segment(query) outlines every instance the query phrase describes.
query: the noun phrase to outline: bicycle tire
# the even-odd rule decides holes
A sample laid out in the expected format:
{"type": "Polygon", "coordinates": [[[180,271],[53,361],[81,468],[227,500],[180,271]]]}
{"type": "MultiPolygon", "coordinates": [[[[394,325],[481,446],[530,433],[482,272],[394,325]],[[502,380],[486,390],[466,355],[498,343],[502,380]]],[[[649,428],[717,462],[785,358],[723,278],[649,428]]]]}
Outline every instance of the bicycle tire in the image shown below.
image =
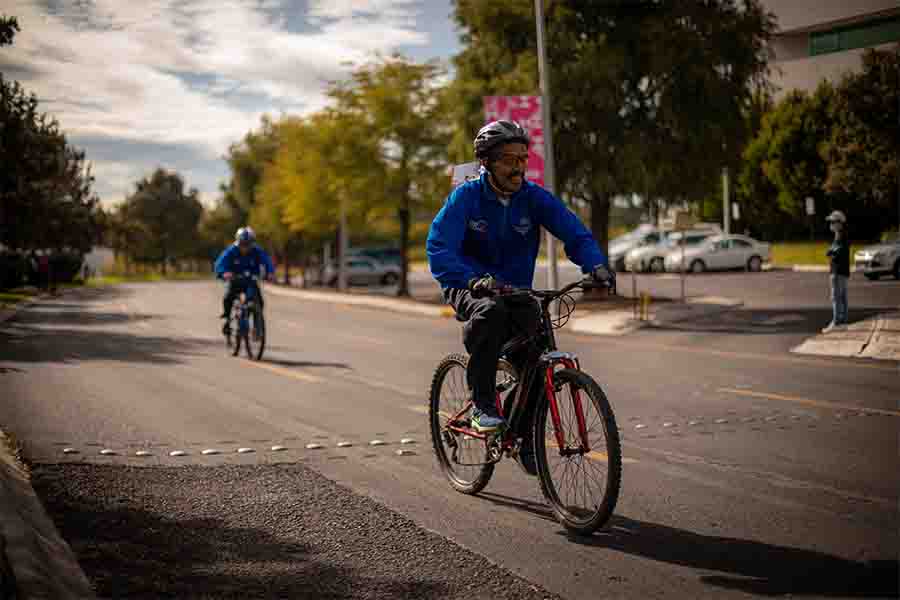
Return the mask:
{"type": "MultiPolygon", "coordinates": [[[[241,346],[241,342],[242,336],[239,330],[238,331],[233,332],[234,344],[232,348],[232,356],[238,356],[240,351],[241,346]]],[[[239,328],[239,322],[236,322],[236,324],[239,328]]]]}
{"type": "MultiPolygon", "coordinates": [[[[454,465],[446,447],[443,437],[441,398],[441,392],[448,375],[455,368],[460,368],[463,374],[462,385],[456,384],[455,391],[464,395],[462,402],[466,402],[468,397],[468,388],[465,382],[465,373],[469,357],[461,354],[451,354],[442,359],[436,368],[433,376],[429,394],[429,418],[432,443],[437,461],[440,468],[454,489],[464,494],[473,495],[482,491],[489,482],[494,472],[494,464],[483,464],[478,467],[470,466],[454,465]],[[473,475],[470,479],[458,475],[455,467],[468,468],[473,475]]],[[[476,439],[467,440],[461,439],[460,442],[474,442],[471,446],[482,448],[480,461],[486,463],[487,459],[483,441],[476,439]]],[[[454,412],[462,409],[461,403],[454,412]]],[[[457,434],[455,438],[462,438],[457,434]]]]}
{"type": "Polygon", "coordinates": [[[262,358],[265,349],[266,341],[266,329],[264,317],[262,311],[259,309],[254,309],[251,313],[251,326],[250,331],[256,329],[259,333],[257,340],[256,339],[257,346],[252,358],[258,361],[262,358]]]}
{"type": "MultiPolygon", "coordinates": [[[[604,462],[607,466],[607,476],[602,499],[591,511],[581,509],[576,513],[571,505],[561,497],[553,476],[555,471],[550,464],[550,455],[556,444],[547,430],[550,403],[545,393],[535,413],[534,444],[541,488],[557,519],[568,531],[582,535],[589,535],[607,523],[613,514],[621,488],[622,466],[621,444],[612,408],[605,394],[598,384],[586,373],[571,369],[562,369],[554,373],[554,387],[559,390],[567,385],[574,385],[581,391],[582,407],[589,401],[600,416],[600,424],[606,440],[604,452],[598,452],[599,448],[595,449],[588,455],[575,455],[570,458],[581,462],[574,468],[580,468],[587,479],[587,471],[583,466],[585,461],[604,462]]],[[[557,391],[557,398],[562,419],[564,397],[557,391]]],[[[593,432],[593,421],[586,423],[593,432]]],[[[579,489],[576,483],[575,494],[576,502],[579,489]]],[[[569,472],[567,466],[563,476],[569,472]]],[[[562,456],[558,451],[553,455],[562,456]]],[[[585,414],[585,421],[589,420],[585,414]]]]}

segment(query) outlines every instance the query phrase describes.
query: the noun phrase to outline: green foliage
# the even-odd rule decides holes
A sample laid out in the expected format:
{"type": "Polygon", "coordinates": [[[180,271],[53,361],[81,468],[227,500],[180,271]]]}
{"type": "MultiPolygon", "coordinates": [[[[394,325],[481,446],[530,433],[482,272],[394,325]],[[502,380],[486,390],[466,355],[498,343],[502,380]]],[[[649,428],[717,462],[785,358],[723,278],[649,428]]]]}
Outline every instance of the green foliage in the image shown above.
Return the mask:
{"type": "Polygon", "coordinates": [[[159,263],[165,273],[167,266],[175,260],[197,257],[198,253],[198,227],[204,210],[198,199],[196,188],[186,192],[183,178],[176,173],[159,168],[149,177],[137,182],[135,190],[118,209],[112,242],[115,249],[125,254],[133,261],[144,263],[159,263]]]}
{"type": "MultiPolygon", "coordinates": [[[[98,200],[91,190],[93,179],[86,164],[85,154],[70,145],[56,120],[39,112],[37,96],[29,93],[17,82],[6,79],[0,74],[0,190],[0,243],[16,249],[58,249],[69,248],[82,252],[89,250],[97,236],[98,200]]],[[[3,17],[0,21],[0,46],[10,44],[18,27],[16,19],[3,17]]]]}
{"type": "Polygon", "coordinates": [[[828,174],[824,186],[827,192],[852,194],[866,208],[890,209],[896,206],[900,173],[900,43],[888,51],[869,50],[864,54],[862,71],[847,75],[836,90],[830,108],[830,116],[833,126],[830,134],[825,141],[822,153],[828,164],[828,174]]]}
{"type": "MultiPolygon", "coordinates": [[[[712,0],[701,3],[662,1],[650,3],[576,1],[547,3],[547,48],[551,74],[552,109],[559,191],[591,203],[593,229],[600,240],[605,240],[611,195],[649,192],[675,199],[697,197],[716,185],[717,174],[723,165],[735,163],[745,139],[742,116],[756,89],[764,88],[768,57],[766,44],[774,29],[774,22],[757,1],[712,0]]],[[[483,121],[482,97],[487,95],[532,94],[537,92],[535,25],[531,2],[456,0],[456,20],[464,32],[464,50],[455,59],[456,77],[446,94],[457,127],[451,154],[454,161],[471,158],[471,137],[483,121]]]]}

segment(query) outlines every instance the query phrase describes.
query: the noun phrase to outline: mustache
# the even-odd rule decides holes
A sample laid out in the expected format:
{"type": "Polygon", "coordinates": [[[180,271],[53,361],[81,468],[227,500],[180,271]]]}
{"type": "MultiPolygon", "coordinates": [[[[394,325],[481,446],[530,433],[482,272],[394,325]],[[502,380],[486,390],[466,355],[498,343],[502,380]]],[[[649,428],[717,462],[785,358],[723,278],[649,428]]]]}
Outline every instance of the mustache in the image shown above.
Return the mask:
{"type": "Polygon", "coordinates": [[[522,171],[516,170],[517,171],[512,171],[509,175],[510,178],[515,177],[523,177],[524,173],[522,171]]]}

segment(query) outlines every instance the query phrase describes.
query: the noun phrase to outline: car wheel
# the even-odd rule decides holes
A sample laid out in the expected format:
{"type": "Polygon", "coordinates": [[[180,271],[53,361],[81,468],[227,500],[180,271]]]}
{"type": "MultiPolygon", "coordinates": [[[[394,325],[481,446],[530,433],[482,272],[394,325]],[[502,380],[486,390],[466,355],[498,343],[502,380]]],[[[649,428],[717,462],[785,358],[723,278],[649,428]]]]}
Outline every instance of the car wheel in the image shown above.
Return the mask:
{"type": "Polygon", "coordinates": [[[382,278],[382,284],[385,286],[391,286],[396,285],[399,281],[399,276],[395,273],[386,273],[382,278]]]}
{"type": "Polygon", "coordinates": [[[894,277],[895,279],[900,280],[900,258],[898,258],[894,265],[894,277]]]}
{"type": "Polygon", "coordinates": [[[661,257],[656,257],[651,260],[649,267],[649,271],[653,273],[663,273],[665,270],[665,266],[664,261],[661,257]]]}
{"type": "Polygon", "coordinates": [[[691,263],[690,268],[691,273],[703,273],[706,269],[705,263],[701,260],[696,260],[691,263]]]}
{"type": "Polygon", "coordinates": [[[747,267],[749,272],[760,272],[762,268],[762,262],[761,258],[757,256],[754,256],[749,259],[747,267]]]}
{"type": "Polygon", "coordinates": [[[864,274],[867,279],[871,281],[877,281],[881,275],[877,273],[866,273],[864,274]]]}

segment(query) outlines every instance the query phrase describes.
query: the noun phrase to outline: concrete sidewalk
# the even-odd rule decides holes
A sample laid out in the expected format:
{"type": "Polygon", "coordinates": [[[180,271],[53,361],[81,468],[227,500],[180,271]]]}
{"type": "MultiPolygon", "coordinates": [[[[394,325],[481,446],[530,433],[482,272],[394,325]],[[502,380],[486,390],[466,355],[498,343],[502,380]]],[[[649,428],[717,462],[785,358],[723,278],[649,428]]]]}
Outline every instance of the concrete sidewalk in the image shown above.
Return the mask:
{"type": "Polygon", "coordinates": [[[807,340],[790,351],[794,353],[809,355],[861,358],[890,361],[900,361],[900,310],[880,314],[874,317],[853,323],[840,330],[819,334],[807,340]]]}
{"type": "Polygon", "coordinates": [[[32,488],[26,468],[18,461],[11,450],[11,445],[6,435],[0,430],[0,552],[0,562],[7,567],[0,582],[0,591],[14,590],[14,594],[4,597],[56,600],[76,600],[91,599],[95,597],[91,585],[81,569],[70,547],[61,536],[32,488]]]}
{"type": "Polygon", "coordinates": [[[599,311],[580,317],[574,318],[569,330],[574,332],[592,335],[624,335],[644,327],[659,327],[711,316],[743,306],[743,301],[724,297],[702,296],[703,297],[688,298],[686,303],[670,302],[651,304],[648,319],[643,321],[634,318],[634,309],[622,310],[599,311]]]}
{"type": "Polygon", "coordinates": [[[322,302],[335,304],[359,306],[430,317],[441,318],[453,317],[453,312],[450,307],[437,305],[411,300],[361,294],[305,290],[276,285],[269,285],[265,287],[265,293],[296,298],[302,300],[322,302]]]}

